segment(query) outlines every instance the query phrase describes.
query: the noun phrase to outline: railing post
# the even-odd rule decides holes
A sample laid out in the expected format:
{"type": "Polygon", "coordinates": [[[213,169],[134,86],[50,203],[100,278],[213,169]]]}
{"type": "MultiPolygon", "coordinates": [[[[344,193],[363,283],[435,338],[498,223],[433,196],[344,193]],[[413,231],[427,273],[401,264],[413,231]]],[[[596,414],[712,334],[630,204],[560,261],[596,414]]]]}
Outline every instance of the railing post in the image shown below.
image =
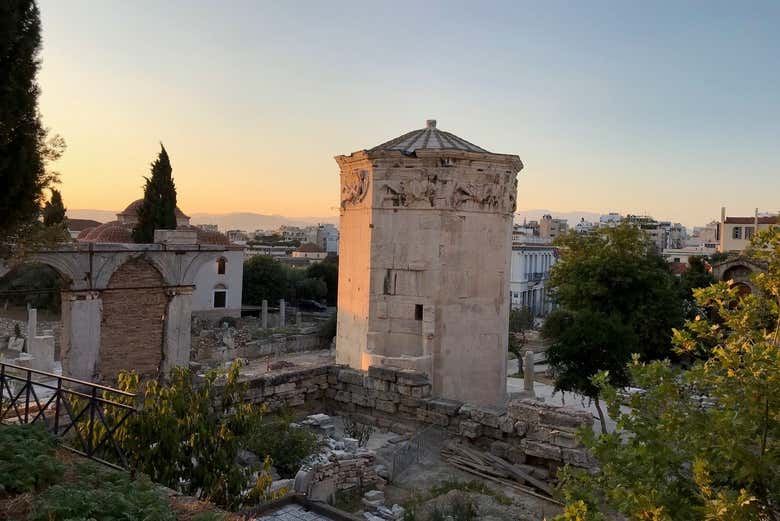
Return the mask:
{"type": "Polygon", "coordinates": [[[28,369],[27,372],[26,390],[25,407],[25,414],[24,423],[27,424],[29,419],[29,413],[30,401],[29,401],[31,389],[31,370],[28,369]]]}
{"type": "MultiPolygon", "coordinates": [[[[3,401],[6,388],[5,370],[6,368],[4,363],[0,363],[0,415],[5,410],[3,405],[3,401]]],[[[0,417],[1,422],[4,418],[0,417]]]]}
{"type": "Polygon", "coordinates": [[[89,428],[87,444],[87,452],[89,456],[93,456],[92,455],[94,436],[94,424],[95,410],[97,394],[97,387],[93,386],[90,401],[90,413],[89,428]]]}
{"type": "Polygon", "coordinates": [[[54,411],[55,409],[54,428],[54,435],[57,436],[59,427],[60,403],[62,392],[62,379],[58,377],[57,382],[57,388],[55,392],[55,404],[54,411]]]}

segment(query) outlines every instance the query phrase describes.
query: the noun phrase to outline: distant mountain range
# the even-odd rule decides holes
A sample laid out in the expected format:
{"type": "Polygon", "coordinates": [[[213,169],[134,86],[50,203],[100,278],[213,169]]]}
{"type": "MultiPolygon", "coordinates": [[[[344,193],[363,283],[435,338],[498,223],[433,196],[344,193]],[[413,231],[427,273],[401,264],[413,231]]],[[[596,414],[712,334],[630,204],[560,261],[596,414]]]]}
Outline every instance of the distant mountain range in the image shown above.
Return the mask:
{"type": "MultiPolygon", "coordinates": [[[[321,223],[338,224],[338,216],[308,217],[288,217],[280,215],[270,215],[248,212],[233,212],[229,213],[191,213],[191,224],[216,224],[221,231],[225,231],[234,229],[252,231],[259,229],[266,230],[274,230],[283,225],[304,227],[321,223]]],[[[601,214],[593,212],[577,211],[561,212],[544,209],[519,210],[515,217],[515,222],[521,223],[525,220],[539,220],[544,214],[550,214],[554,217],[567,219],[570,226],[574,226],[582,218],[588,221],[597,221],[601,214]]],[[[91,219],[101,222],[108,222],[116,219],[116,211],[80,209],[68,209],[68,216],[72,218],[91,219]]]]}

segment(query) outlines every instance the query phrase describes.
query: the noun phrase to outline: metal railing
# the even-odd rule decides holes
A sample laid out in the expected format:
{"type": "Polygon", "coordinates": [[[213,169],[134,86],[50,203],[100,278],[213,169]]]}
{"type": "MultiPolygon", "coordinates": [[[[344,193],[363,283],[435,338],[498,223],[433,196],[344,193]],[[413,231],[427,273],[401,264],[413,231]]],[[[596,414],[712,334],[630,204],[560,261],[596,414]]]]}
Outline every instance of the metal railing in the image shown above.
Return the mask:
{"type": "Polygon", "coordinates": [[[109,466],[120,469],[130,469],[127,456],[117,440],[116,433],[136,411],[135,407],[119,400],[134,403],[135,395],[121,390],[77,379],[6,363],[0,362],[0,422],[7,424],[30,424],[39,422],[51,433],[56,436],[63,448],[109,466]]]}

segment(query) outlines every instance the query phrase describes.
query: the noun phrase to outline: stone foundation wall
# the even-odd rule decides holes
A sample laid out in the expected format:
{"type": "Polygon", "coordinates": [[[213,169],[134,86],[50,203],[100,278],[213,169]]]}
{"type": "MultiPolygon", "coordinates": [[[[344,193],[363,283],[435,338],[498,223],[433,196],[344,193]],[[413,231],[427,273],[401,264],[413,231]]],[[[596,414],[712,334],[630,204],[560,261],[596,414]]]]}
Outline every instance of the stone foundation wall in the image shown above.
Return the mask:
{"type": "Polygon", "coordinates": [[[256,403],[267,403],[272,410],[284,407],[298,407],[317,402],[331,412],[352,416],[358,421],[394,431],[407,432],[423,425],[433,425],[470,440],[477,445],[518,464],[528,462],[555,466],[568,463],[579,467],[591,467],[594,461],[576,439],[575,433],[582,426],[592,427],[593,419],[590,413],[565,407],[559,407],[528,399],[510,401],[506,409],[482,407],[457,401],[431,397],[431,384],[426,375],[410,370],[370,367],[367,373],[337,365],[301,369],[293,368],[249,379],[250,399],[256,403]]]}
{"type": "Polygon", "coordinates": [[[295,353],[323,349],[322,340],[317,334],[318,325],[310,325],[302,327],[290,326],[291,331],[278,331],[262,330],[257,320],[238,319],[235,326],[199,319],[194,319],[192,328],[193,336],[191,358],[193,362],[209,365],[218,365],[239,358],[251,360],[273,355],[295,353]]]}

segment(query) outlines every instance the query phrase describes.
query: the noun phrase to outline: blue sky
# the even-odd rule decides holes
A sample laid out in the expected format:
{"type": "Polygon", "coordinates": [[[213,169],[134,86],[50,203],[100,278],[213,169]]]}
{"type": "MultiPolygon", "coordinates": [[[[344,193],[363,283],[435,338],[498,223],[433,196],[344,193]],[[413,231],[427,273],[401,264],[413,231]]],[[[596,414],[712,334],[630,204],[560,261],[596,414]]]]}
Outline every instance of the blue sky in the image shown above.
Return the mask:
{"type": "Polygon", "coordinates": [[[118,1],[40,0],[44,37],[41,104],[46,124],[64,136],[70,146],[60,165],[65,201],[72,208],[120,208],[139,195],[142,179],[162,140],[171,155],[182,208],[189,212],[249,211],[297,216],[334,214],[338,196],[338,170],[332,156],[369,147],[438,118],[440,127],[495,152],[519,154],[526,166],[520,177],[518,200],[520,209],[643,212],[693,225],[718,217],[723,204],[732,215],[780,209],[780,159],[777,154],[780,118],[780,3],[670,2],[381,2],[118,1]]]}

